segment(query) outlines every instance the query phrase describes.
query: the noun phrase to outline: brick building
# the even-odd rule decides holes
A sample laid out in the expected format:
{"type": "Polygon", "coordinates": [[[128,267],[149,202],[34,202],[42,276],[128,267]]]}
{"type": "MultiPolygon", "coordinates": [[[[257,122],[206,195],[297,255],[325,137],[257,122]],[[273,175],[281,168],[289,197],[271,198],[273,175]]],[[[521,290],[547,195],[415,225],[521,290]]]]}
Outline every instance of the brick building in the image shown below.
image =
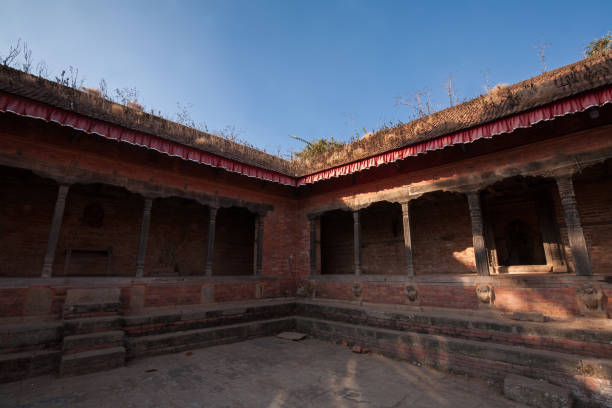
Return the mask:
{"type": "Polygon", "coordinates": [[[612,329],[610,323],[612,283],[612,57],[593,57],[511,86],[501,86],[478,98],[398,127],[385,130],[307,162],[291,162],[103,99],[94,93],[83,92],[7,68],[0,68],[0,322],[0,378],[6,381],[58,370],[66,375],[119,365],[132,358],[229,341],[296,328],[318,337],[366,345],[381,352],[449,370],[501,380],[509,373],[518,373],[569,387],[580,405],[605,405],[612,396],[612,329]]]}

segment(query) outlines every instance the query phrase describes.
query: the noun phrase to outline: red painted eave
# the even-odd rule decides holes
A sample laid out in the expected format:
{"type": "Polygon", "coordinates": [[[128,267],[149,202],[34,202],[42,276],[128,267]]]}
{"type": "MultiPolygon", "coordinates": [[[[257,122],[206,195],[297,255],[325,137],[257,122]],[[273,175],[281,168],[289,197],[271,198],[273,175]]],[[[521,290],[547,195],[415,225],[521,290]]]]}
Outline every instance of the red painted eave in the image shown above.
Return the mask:
{"type": "Polygon", "coordinates": [[[43,104],[24,98],[8,94],[0,93],[0,112],[11,112],[15,114],[53,122],[92,134],[158,151],[168,155],[203,164],[222,168],[228,171],[259,179],[291,186],[299,186],[346,175],[428,152],[459,144],[470,143],[479,139],[488,138],[520,128],[529,127],[539,122],[582,111],[591,107],[612,103],[612,87],[607,87],[602,89],[557,101],[538,108],[447,135],[318,172],[302,177],[297,178],[216,155],[153,135],[129,129],[116,125],[43,104]]]}

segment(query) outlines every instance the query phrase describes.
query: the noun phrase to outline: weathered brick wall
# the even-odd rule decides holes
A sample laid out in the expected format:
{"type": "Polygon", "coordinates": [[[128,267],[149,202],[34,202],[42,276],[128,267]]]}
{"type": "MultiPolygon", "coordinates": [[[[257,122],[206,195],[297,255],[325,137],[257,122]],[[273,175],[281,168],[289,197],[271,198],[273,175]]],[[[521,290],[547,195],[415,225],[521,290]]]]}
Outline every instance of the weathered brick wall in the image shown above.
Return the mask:
{"type": "Polygon", "coordinates": [[[53,181],[41,178],[28,171],[19,170],[0,166],[0,276],[40,276],[51,223],[51,217],[58,189],[57,184],[53,181]]]}
{"type": "Polygon", "coordinates": [[[204,274],[208,239],[209,213],[208,208],[194,201],[176,197],[155,199],[152,205],[151,220],[145,265],[144,276],[188,276],[204,274]]]}
{"type": "Polygon", "coordinates": [[[405,273],[406,267],[401,206],[396,203],[381,202],[374,204],[360,212],[361,234],[361,256],[362,274],[386,274],[395,275],[405,273]]]}
{"type": "Polygon", "coordinates": [[[437,274],[466,274],[475,273],[475,263],[473,251],[473,243],[470,216],[466,198],[463,194],[440,193],[431,193],[411,202],[411,226],[413,249],[413,264],[416,275],[437,274]]]}
{"type": "Polygon", "coordinates": [[[247,210],[232,207],[219,209],[216,221],[213,271],[213,275],[220,276],[253,275],[254,271],[255,241],[255,226],[256,216],[247,210]]]}
{"type": "Polygon", "coordinates": [[[353,227],[353,217],[351,213],[346,211],[332,211],[321,216],[321,274],[350,274],[354,273],[353,227]]]}
{"type": "Polygon", "coordinates": [[[123,189],[106,185],[92,184],[94,185],[73,185],[68,193],[53,270],[53,276],[135,276],[135,261],[138,249],[138,241],[144,198],[123,189]],[[95,219],[88,221],[88,208],[96,212],[95,219]],[[108,254],[107,250],[111,251],[110,270],[107,271],[108,254]],[[72,253],[68,263],[68,248],[72,248],[72,253]]]}
{"type": "Polygon", "coordinates": [[[612,274],[612,178],[609,173],[604,173],[601,178],[582,181],[578,179],[575,183],[576,198],[592,265],[594,274],[612,274]]]}

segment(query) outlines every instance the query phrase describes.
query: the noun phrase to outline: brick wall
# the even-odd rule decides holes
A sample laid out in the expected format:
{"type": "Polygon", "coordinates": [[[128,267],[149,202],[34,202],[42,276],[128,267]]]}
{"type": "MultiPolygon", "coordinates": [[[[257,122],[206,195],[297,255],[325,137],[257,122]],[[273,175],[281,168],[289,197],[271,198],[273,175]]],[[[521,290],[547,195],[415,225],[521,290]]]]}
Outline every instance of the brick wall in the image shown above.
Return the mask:
{"type": "Polygon", "coordinates": [[[406,268],[401,205],[396,203],[380,202],[360,211],[361,237],[361,256],[362,274],[388,274],[395,275],[405,273],[406,268]]]}
{"type": "Polygon", "coordinates": [[[58,187],[55,182],[41,178],[28,171],[24,171],[0,166],[0,276],[28,276],[33,277],[40,276],[42,269],[44,254],[46,249],[54,204],[57,196],[58,187]]]}
{"type": "Polygon", "coordinates": [[[321,217],[321,274],[350,274],[354,273],[353,225],[353,218],[352,213],[345,211],[332,211],[325,214],[321,217]]]}
{"type": "Polygon", "coordinates": [[[244,209],[232,207],[219,209],[216,220],[213,274],[219,276],[254,275],[255,240],[255,227],[256,215],[244,209]]]}
{"type": "Polygon", "coordinates": [[[466,274],[475,273],[475,267],[470,216],[466,197],[460,194],[442,193],[431,193],[411,202],[411,226],[413,249],[413,264],[416,275],[437,274],[466,274]]]}
{"type": "Polygon", "coordinates": [[[203,275],[205,270],[205,263],[207,251],[209,218],[209,208],[194,201],[176,197],[155,199],[153,202],[145,263],[145,276],[184,276],[203,275]]]}

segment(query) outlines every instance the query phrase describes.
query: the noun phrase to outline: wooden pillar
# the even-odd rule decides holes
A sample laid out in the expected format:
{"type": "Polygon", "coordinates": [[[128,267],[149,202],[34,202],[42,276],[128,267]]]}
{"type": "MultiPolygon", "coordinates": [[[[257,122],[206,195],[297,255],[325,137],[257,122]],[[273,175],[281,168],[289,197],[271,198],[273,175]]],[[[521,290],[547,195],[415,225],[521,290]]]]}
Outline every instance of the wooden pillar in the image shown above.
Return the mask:
{"type": "Polygon", "coordinates": [[[140,232],[138,252],[137,259],[137,264],[136,277],[143,277],[144,273],[144,268],[150,223],[152,203],[154,201],[150,198],[145,198],[144,203],[144,207],[141,228],[140,232]]]}
{"type": "Polygon", "coordinates": [[[405,252],[406,268],[406,272],[408,276],[414,276],[413,258],[412,254],[411,233],[410,219],[409,208],[409,202],[402,203],[403,226],[404,238],[405,252]]]}
{"type": "Polygon", "coordinates": [[[484,235],[484,231],[480,197],[480,192],[469,192],[467,195],[471,218],[472,226],[473,242],[477,273],[484,276],[489,275],[488,261],[487,259],[484,235]]]}
{"type": "Polygon", "coordinates": [[[310,274],[311,276],[316,274],[317,261],[316,232],[317,234],[316,227],[316,217],[309,217],[310,231],[310,274]]]}
{"type": "Polygon", "coordinates": [[[215,230],[216,228],[216,219],[218,208],[210,206],[209,209],[209,218],[208,241],[207,255],[206,259],[205,274],[208,276],[212,276],[212,272],[214,253],[215,230]]]}
{"type": "Polygon", "coordinates": [[[44,259],[42,274],[41,276],[45,278],[51,277],[52,273],[52,267],[54,262],[56,250],[59,238],[64,211],[65,207],[66,197],[69,190],[69,184],[60,184],[58,191],[58,195],[56,200],[52,222],[49,234],[47,247],[44,259]]]}
{"type": "Polygon", "coordinates": [[[361,254],[360,247],[361,243],[360,234],[360,227],[359,210],[353,211],[354,229],[354,267],[355,275],[361,275],[361,254]]]}
{"type": "Polygon", "coordinates": [[[558,188],[564,213],[568,234],[571,251],[574,261],[575,270],[577,275],[592,275],[592,270],[585,239],[577,207],[573,183],[571,176],[562,176],[556,178],[558,188]]]}
{"type": "Polygon", "coordinates": [[[263,249],[264,229],[264,215],[259,214],[257,217],[257,229],[256,233],[257,237],[256,246],[256,270],[255,272],[257,276],[261,276],[262,272],[263,249]]]}

